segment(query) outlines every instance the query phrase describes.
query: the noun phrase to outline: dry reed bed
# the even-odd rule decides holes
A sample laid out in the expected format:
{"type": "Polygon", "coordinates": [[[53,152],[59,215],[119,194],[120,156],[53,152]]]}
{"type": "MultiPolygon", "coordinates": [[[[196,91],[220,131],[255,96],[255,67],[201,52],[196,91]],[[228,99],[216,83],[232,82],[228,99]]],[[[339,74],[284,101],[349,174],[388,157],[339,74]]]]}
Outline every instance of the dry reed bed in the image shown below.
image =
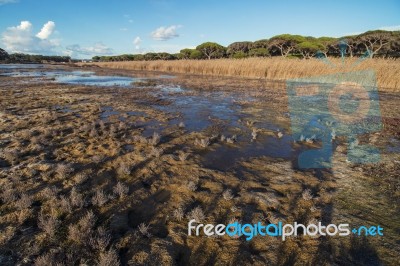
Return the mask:
{"type": "Polygon", "coordinates": [[[373,69],[377,75],[378,85],[381,90],[390,91],[400,91],[400,61],[395,59],[367,59],[357,64],[358,58],[346,59],[344,65],[341,59],[335,58],[329,58],[330,65],[317,59],[304,60],[296,59],[274,58],[248,58],[246,59],[228,59],[206,60],[190,60],[168,61],[161,60],[153,61],[136,61],[114,62],[106,62],[92,63],[98,66],[106,68],[133,70],[161,71],[166,72],[195,74],[225,76],[234,76],[256,78],[264,78],[274,80],[284,80],[288,79],[331,74],[339,72],[346,72],[354,70],[360,70],[373,69]]]}

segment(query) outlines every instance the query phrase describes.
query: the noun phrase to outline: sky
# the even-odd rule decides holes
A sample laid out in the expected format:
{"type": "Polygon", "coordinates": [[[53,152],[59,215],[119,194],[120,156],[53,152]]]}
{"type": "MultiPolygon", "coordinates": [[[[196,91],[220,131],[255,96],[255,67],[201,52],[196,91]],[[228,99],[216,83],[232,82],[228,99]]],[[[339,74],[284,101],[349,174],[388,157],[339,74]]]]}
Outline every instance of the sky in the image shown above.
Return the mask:
{"type": "Polygon", "coordinates": [[[203,0],[199,1],[155,0],[0,0],[0,47],[11,53],[16,52],[51,55],[68,55],[74,58],[90,58],[95,55],[112,55],[128,53],[164,52],[175,53],[184,48],[193,48],[206,41],[216,42],[226,46],[235,41],[254,41],[285,33],[298,34],[317,37],[326,36],[338,37],[377,29],[400,30],[400,0],[377,1],[363,0],[300,1],[290,0],[275,1],[265,0],[230,1],[203,0]]]}

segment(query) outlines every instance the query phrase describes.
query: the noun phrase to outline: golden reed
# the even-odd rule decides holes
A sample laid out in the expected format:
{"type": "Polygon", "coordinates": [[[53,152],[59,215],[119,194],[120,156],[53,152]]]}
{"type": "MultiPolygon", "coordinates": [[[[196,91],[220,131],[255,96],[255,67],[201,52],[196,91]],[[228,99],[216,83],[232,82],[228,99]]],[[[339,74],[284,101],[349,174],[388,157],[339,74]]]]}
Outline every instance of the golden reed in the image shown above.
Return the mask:
{"type": "Polygon", "coordinates": [[[270,80],[281,80],[322,75],[357,70],[373,69],[376,73],[379,89],[383,91],[400,91],[400,59],[384,59],[380,58],[366,59],[360,62],[358,58],[346,58],[343,63],[342,59],[338,58],[328,58],[329,64],[317,59],[304,60],[275,57],[273,58],[256,58],[234,59],[196,60],[185,60],[167,61],[163,60],[149,61],[100,62],[92,64],[107,68],[130,70],[137,70],[158,71],[176,73],[182,73],[223,76],[234,76],[258,78],[264,78],[270,80]]]}

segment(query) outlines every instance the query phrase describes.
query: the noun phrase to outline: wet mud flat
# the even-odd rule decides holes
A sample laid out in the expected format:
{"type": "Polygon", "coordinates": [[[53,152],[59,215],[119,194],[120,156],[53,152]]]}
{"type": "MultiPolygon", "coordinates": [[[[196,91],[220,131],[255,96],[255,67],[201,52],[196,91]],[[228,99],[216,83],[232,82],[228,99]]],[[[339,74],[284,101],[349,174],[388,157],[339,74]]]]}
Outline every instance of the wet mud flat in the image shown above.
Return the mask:
{"type": "Polygon", "coordinates": [[[56,66],[34,66],[24,69],[17,65],[14,69],[0,69],[0,189],[1,195],[0,218],[0,262],[5,265],[26,264],[47,260],[69,264],[89,263],[95,264],[99,256],[118,256],[124,265],[207,265],[211,264],[272,265],[336,264],[395,265],[400,255],[399,222],[399,164],[399,111],[400,95],[380,93],[380,102],[383,127],[380,132],[360,136],[360,143],[370,143],[379,148],[381,159],[378,163],[362,165],[346,162],[348,145],[344,136],[333,140],[334,151],[331,168],[303,170],[297,166],[297,157],[303,151],[320,147],[320,140],[302,141],[292,137],[288,100],[282,83],[259,80],[178,75],[172,76],[165,73],[133,72],[93,68],[75,68],[56,66]],[[352,225],[380,225],[385,229],[383,237],[293,237],[286,240],[270,237],[255,237],[249,242],[243,238],[187,236],[187,221],[193,218],[208,223],[229,223],[233,221],[244,223],[275,223],[279,221],[290,223],[348,223],[352,225]]]}

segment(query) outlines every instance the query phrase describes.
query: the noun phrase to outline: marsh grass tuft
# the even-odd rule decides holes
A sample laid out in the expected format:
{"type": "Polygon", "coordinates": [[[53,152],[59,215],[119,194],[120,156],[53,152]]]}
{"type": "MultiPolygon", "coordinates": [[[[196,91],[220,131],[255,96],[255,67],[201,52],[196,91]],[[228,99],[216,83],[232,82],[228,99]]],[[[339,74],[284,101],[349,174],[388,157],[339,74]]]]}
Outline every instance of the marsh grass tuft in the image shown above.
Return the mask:
{"type": "Polygon", "coordinates": [[[120,182],[118,182],[113,189],[113,191],[118,197],[122,199],[123,198],[127,195],[129,191],[129,187],[124,184],[120,182]]]}
{"type": "Polygon", "coordinates": [[[205,217],[204,213],[201,207],[197,206],[199,207],[197,207],[193,209],[187,214],[187,218],[189,221],[193,219],[197,222],[199,223],[204,221],[205,217]]]}
{"type": "Polygon", "coordinates": [[[138,231],[144,236],[150,238],[151,236],[150,231],[149,233],[150,226],[145,224],[146,223],[141,223],[138,227],[138,231]]]}
{"type": "Polygon", "coordinates": [[[210,138],[207,137],[203,139],[197,139],[196,137],[195,142],[194,144],[203,148],[204,148],[208,147],[211,143],[210,138]]]}
{"type": "Polygon", "coordinates": [[[182,208],[180,207],[176,209],[173,212],[173,216],[178,222],[182,221],[183,217],[184,217],[184,213],[182,208]]]}
{"type": "Polygon", "coordinates": [[[179,151],[178,156],[179,160],[182,162],[186,161],[188,159],[189,155],[189,153],[183,151],[179,151]]]}
{"type": "Polygon", "coordinates": [[[154,132],[151,139],[149,140],[149,144],[153,145],[154,146],[158,145],[160,143],[161,137],[159,133],[155,132],[154,132]]]}
{"type": "Polygon", "coordinates": [[[65,179],[69,177],[73,172],[75,170],[68,164],[64,164],[60,163],[62,164],[58,164],[56,168],[56,171],[58,175],[61,179],[65,179]]]}
{"type": "Polygon", "coordinates": [[[307,189],[303,191],[302,194],[302,198],[307,201],[312,200],[313,198],[312,194],[310,189],[307,189]]]}
{"type": "Polygon", "coordinates": [[[50,216],[45,216],[44,214],[40,213],[38,219],[38,227],[43,231],[51,238],[56,234],[57,229],[60,224],[60,222],[56,217],[50,216]]]}
{"type": "Polygon", "coordinates": [[[99,207],[103,206],[104,204],[108,202],[108,197],[104,192],[103,190],[99,189],[98,188],[92,198],[92,204],[99,207]]]}
{"type": "Polygon", "coordinates": [[[224,191],[222,195],[225,200],[229,201],[233,199],[234,197],[234,196],[231,190],[229,189],[228,189],[224,191]]]}

